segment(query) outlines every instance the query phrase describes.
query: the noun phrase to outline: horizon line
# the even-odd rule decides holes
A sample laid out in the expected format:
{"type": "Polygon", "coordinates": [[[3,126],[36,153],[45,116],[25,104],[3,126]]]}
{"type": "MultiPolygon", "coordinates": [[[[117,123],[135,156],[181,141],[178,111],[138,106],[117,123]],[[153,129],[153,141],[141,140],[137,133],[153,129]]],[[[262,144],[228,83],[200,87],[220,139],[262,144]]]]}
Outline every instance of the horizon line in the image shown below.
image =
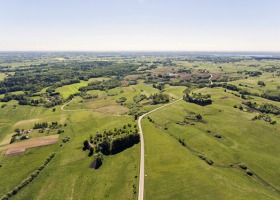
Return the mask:
{"type": "Polygon", "coordinates": [[[175,52],[182,53],[280,53],[280,50],[274,51],[276,50],[262,50],[264,51],[256,50],[0,50],[1,53],[6,52],[89,52],[104,53],[127,52],[147,52],[162,53],[160,52],[167,53],[175,52]]]}

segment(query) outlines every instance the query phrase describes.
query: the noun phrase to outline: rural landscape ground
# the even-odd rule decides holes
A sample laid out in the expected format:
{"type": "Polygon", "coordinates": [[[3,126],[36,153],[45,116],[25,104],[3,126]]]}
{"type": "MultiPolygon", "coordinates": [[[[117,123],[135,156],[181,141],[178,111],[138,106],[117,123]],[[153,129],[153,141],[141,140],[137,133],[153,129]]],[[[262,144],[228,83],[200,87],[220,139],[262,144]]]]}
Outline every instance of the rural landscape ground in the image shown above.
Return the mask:
{"type": "Polygon", "coordinates": [[[132,52],[128,53],[26,52],[1,52],[0,57],[0,199],[51,199],[140,199],[204,199],[254,199],[275,200],[280,198],[280,55],[225,54],[197,53],[158,53],[132,52]]]}

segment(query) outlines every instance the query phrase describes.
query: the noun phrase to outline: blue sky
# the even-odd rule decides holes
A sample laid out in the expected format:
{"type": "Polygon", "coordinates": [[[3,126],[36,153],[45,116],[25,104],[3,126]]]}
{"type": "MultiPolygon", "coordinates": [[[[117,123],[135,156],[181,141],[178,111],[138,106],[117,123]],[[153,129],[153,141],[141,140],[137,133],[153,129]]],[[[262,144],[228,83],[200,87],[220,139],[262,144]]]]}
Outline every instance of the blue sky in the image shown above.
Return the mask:
{"type": "Polygon", "coordinates": [[[142,51],[146,50],[151,51],[280,51],[280,0],[275,0],[0,0],[0,50],[5,51],[17,50],[94,51],[112,51],[125,50],[142,51]]]}

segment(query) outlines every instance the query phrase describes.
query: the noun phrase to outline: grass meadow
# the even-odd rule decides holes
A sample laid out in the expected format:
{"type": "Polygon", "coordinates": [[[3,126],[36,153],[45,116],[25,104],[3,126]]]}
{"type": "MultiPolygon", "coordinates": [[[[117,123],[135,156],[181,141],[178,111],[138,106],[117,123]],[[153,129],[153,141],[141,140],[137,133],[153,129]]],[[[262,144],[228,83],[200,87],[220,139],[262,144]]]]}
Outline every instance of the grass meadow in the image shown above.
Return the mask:
{"type": "MultiPolygon", "coordinates": [[[[158,199],[247,199],[275,200],[280,198],[279,194],[272,189],[280,190],[280,159],[279,155],[280,149],[280,116],[268,115],[277,122],[274,126],[263,120],[251,120],[260,113],[248,112],[233,107],[242,104],[243,99],[235,96],[234,92],[220,88],[204,88],[199,91],[203,94],[210,94],[214,104],[204,107],[186,102],[182,100],[170,106],[165,107],[149,115],[154,122],[150,122],[146,116],[142,121],[143,130],[145,141],[145,199],[151,200],[158,199]],[[186,116],[197,114],[202,115],[202,121],[188,120],[188,123],[183,123],[186,116]],[[245,164],[254,176],[249,176],[238,164],[245,164]],[[213,161],[213,165],[209,165],[203,160],[199,158],[198,153],[213,161]],[[184,147],[179,141],[184,141],[184,147]],[[222,138],[214,137],[218,135],[222,138]]],[[[127,87],[120,87],[104,91],[94,90],[86,92],[91,95],[98,94],[98,98],[86,100],[78,96],[61,109],[62,105],[55,106],[55,111],[51,108],[18,105],[17,101],[13,100],[7,103],[0,102],[0,106],[8,104],[0,109],[0,146],[8,145],[15,129],[32,129],[35,123],[56,121],[61,124],[67,124],[62,127],[64,133],[60,134],[57,144],[42,147],[30,148],[23,154],[6,157],[0,150],[0,197],[10,191],[33,173],[42,164],[51,153],[56,152],[55,156],[51,161],[31,183],[11,198],[16,200],[43,199],[49,200],[68,199],[121,199],[126,200],[137,199],[139,175],[140,143],[116,155],[104,156],[103,164],[100,169],[96,170],[89,168],[94,158],[88,156],[88,152],[82,150],[84,140],[88,139],[92,135],[117,128],[121,128],[129,123],[133,125],[137,124],[133,116],[128,115],[129,109],[127,105],[134,105],[133,97],[142,94],[149,96],[160,91],[142,80],[138,80],[138,84],[127,87]],[[122,97],[126,97],[125,106],[116,102],[122,97]],[[61,142],[64,137],[69,137],[70,141],[66,143],[61,142]]],[[[191,62],[175,61],[178,69],[208,70],[210,73],[243,78],[230,83],[254,93],[261,93],[267,90],[275,90],[280,83],[279,77],[275,77],[270,73],[264,73],[259,77],[249,77],[245,79],[243,74],[237,74],[239,70],[254,71],[256,62],[251,60],[244,60],[239,62],[225,63],[220,63],[196,61],[191,62]],[[257,84],[259,80],[265,81],[266,86],[261,87],[257,84]]],[[[78,92],[80,87],[85,86],[90,82],[109,78],[99,78],[75,84],[63,86],[56,89],[65,99],[78,92]]],[[[172,100],[181,98],[186,87],[165,85],[163,93],[168,94],[172,100]]],[[[150,105],[151,100],[144,100],[141,104],[140,112],[147,112],[163,105],[150,105]]],[[[160,65],[157,69],[148,71],[153,74],[172,73],[177,70],[160,65]]],[[[260,97],[252,96],[254,102],[261,103],[269,103],[280,106],[279,102],[267,100],[260,97]]],[[[263,67],[276,65],[278,61],[261,61],[258,67],[263,67]]],[[[29,134],[33,137],[45,136],[49,133],[36,133],[29,134]]],[[[0,73],[0,81],[4,79],[6,75],[0,73]]],[[[19,67],[21,63],[14,63],[12,67],[19,67]]],[[[39,93],[45,93],[47,88],[43,88],[39,93]]],[[[140,62],[142,58],[137,58],[135,62],[140,62]]],[[[149,61],[158,61],[155,57],[149,61]]]]}
{"type": "MultiPolygon", "coordinates": [[[[258,176],[275,188],[280,189],[280,171],[277,166],[280,161],[278,154],[280,150],[278,145],[280,138],[279,134],[280,129],[280,125],[272,125],[263,121],[252,121],[253,113],[249,113],[233,108],[233,105],[241,103],[241,99],[227,93],[228,98],[223,98],[225,95],[223,89],[207,89],[202,92],[211,94],[215,102],[212,105],[203,107],[182,101],[151,114],[150,116],[155,122],[154,124],[145,120],[144,125],[146,152],[146,171],[147,175],[146,184],[146,195],[147,199],[152,199],[156,198],[163,199],[250,199],[278,199],[279,195],[266,185],[253,176],[251,177],[238,167],[240,163],[244,164],[258,176]],[[178,121],[183,121],[184,117],[191,112],[202,114],[204,122],[193,122],[193,125],[180,125],[175,123],[178,121]],[[202,154],[214,162],[212,166],[209,165],[197,156],[198,153],[202,154]],[[191,149],[184,147],[175,139],[181,138],[191,149]],[[221,134],[222,138],[213,137],[217,134],[221,134]],[[207,134],[207,130],[212,131],[207,134]]],[[[275,118],[279,124],[280,120],[275,118]]]]}

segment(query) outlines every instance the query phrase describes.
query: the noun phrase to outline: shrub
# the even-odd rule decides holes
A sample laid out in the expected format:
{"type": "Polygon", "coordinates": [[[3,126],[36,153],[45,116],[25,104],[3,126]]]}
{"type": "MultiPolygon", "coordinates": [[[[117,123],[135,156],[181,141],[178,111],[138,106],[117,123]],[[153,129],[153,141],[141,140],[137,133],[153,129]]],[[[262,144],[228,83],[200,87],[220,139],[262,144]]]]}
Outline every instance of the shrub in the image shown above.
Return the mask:
{"type": "Polygon", "coordinates": [[[216,134],[215,137],[220,139],[221,137],[222,139],[222,135],[218,134],[216,134]]]}
{"type": "Polygon", "coordinates": [[[204,155],[200,154],[198,154],[198,157],[203,160],[205,160],[206,159],[204,155]]]}
{"type": "Polygon", "coordinates": [[[63,129],[59,129],[57,132],[57,134],[65,133],[64,132],[64,130],[63,129]]]}
{"type": "Polygon", "coordinates": [[[246,175],[253,176],[253,173],[252,172],[248,170],[246,173],[248,174],[246,175]]]}
{"type": "Polygon", "coordinates": [[[247,166],[246,166],[243,164],[239,164],[239,167],[244,170],[247,170],[247,166]]]}
{"type": "Polygon", "coordinates": [[[212,165],[215,163],[211,160],[207,158],[205,160],[207,164],[212,165]]]}
{"type": "Polygon", "coordinates": [[[258,81],[258,85],[263,86],[265,86],[265,83],[262,81],[258,81]]]}

